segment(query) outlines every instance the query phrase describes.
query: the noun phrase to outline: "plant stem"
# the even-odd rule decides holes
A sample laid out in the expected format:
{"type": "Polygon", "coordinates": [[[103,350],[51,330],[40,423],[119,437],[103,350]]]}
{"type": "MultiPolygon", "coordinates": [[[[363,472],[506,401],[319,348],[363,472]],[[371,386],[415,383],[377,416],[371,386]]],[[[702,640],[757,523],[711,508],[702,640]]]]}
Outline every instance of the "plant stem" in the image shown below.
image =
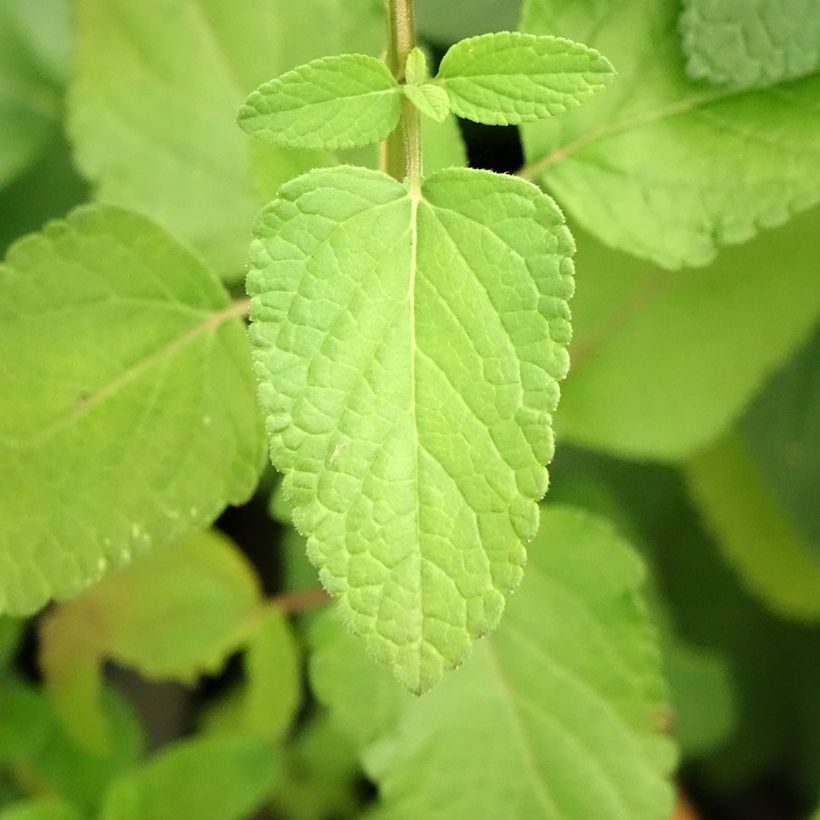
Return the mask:
{"type": "MultiPolygon", "coordinates": [[[[385,142],[383,160],[383,167],[386,172],[401,182],[406,178],[414,190],[419,188],[422,175],[422,162],[419,113],[407,98],[402,99],[402,115],[398,126],[385,142]]],[[[404,83],[405,66],[408,54],[415,46],[415,35],[413,5],[413,0],[388,0],[388,27],[389,33],[388,56],[388,65],[398,83],[404,83]]]]}

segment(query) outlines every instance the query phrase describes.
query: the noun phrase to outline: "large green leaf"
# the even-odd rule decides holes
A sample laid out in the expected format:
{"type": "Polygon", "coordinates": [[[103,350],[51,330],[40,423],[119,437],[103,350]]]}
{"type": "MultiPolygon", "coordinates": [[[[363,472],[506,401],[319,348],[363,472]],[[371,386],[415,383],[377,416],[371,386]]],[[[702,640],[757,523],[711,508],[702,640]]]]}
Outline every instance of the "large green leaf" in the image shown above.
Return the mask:
{"type": "Polygon", "coordinates": [[[321,58],[296,68],[262,84],[247,97],[239,111],[238,122],[245,131],[274,144],[289,148],[340,150],[374,143],[386,138],[397,126],[401,110],[401,88],[382,60],[362,54],[346,54],[321,58]]]}
{"type": "Polygon", "coordinates": [[[150,221],[117,209],[98,206],[75,211],[65,222],[56,222],[14,245],[0,271],[0,397],[0,608],[0,612],[31,613],[52,597],[68,598],[135,554],[210,523],[228,503],[243,502],[253,490],[262,461],[261,421],[255,403],[248,346],[240,318],[247,305],[230,302],[222,286],[199,262],[150,221]]]}
{"type": "Polygon", "coordinates": [[[276,190],[255,191],[253,165],[260,161],[279,170],[273,176],[277,183],[327,159],[303,156],[295,169],[293,156],[273,147],[261,158],[249,149],[250,141],[236,126],[236,113],[243,99],[261,82],[311,59],[347,50],[378,53],[383,47],[383,19],[374,0],[312,0],[307,4],[285,0],[145,0],[76,0],[76,76],[70,98],[70,127],[81,168],[96,184],[100,199],[143,211],[195,245],[224,276],[238,278],[243,271],[250,227],[259,207],[276,190]]]}
{"type": "Polygon", "coordinates": [[[43,51],[40,47],[43,41],[36,38],[38,34],[47,39],[52,32],[58,41],[66,32],[65,4],[59,0],[53,0],[48,7],[40,0],[6,0],[0,6],[0,188],[5,185],[27,167],[37,156],[46,144],[58,121],[61,106],[59,78],[54,76],[50,65],[43,60],[52,54],[47,48],[43,51]]]}
{"type": "Polygon", "coordinates": [[[808,74],[820,67],[820,4],[813,0],[690,0],[684,0],[684,9],[679,22],[689,75],[694,79],[704,79],[716,84],[739,88],[760,87],[808,74]]]}
{"type": "Polygon", "coordinates": [[[524,140],[528,165],[523,175],[541,181],[581,224],[611,245],[648,258],[670,268],[709,263],[720,246],[746,241],[761,228],[780,224],[820,199],[820,142],[817,138],[817,122],[820,115],[820,74],[753,92],[705,87],[687,78],[677,30],[678,4],[661,0],[630,3],[623,0],[527,0],[522,27],[529,32],[565,36],[595,48],[611,60],[618,74],[611,88],[568,116],[524,127],[524,140]]]}
{"type": "Polygon", "coordinates": [[[820,289],[817,285],[820,251],[814,239],[820,226],[820,211],[816,210],[741,247],[725,249],[713,264],[701,270],[672,275],[638,259],[606,249],[587,236],[579,239],[578,268],[584,278],[573,306],[572,375],[563,390],[557,424],[561,436],[584,445],[631,457],[678,461],[721,435],[767,378],[804,340],[820,314],[820,289]]]}
{"type": "Polygon", "coordinates": [[[424,692],[469,653],[472,639],[498,623],[507,593],[521,580],[526,544],[537,531],[537,502],[548,486],[545,465],[553,451],[549,420],[558,398],[558,381],[566,373],[569,330],[567,301],[572,291],[572,239],[554,202],[527,182],[482,171],[455,169],[432,175],[417,192],[378,172],[346,167],[314,171],[287,184],[258,220],[251,254],[252,337],[274,464],[285,473],[297,527],[309,537],[308,550],[328,591],[339,597],[345,618],[374,656],[391,666],[410,689],[424,692]]]}
{"type": "MultiPolygon", "coordinates": [[[[367,770],[378,782],[382,804],[376,816],[394,818],[547,818],[585,820],[592,817],[655,820],[669,818],[674,796],[667,779],[675,759],[672,744],[662,733],[669,716],[657,645],[639,589],[645,571],[632,549],[602,520],[568,507],[545,508],[541,532],[531,546],[528,574],[497,632],[477,645],[472,659],[421,700],[400,693],[402,710],[395,728],[383,727],[378,740],[364,753],[367,770]]],[[[336,714],[362,709],[372,690],[360,687],[358,696],[331,684],[346,677],[355,661],[355,646],[347,654],[335,653],[335,662],[312,668],[320,693],[338,693],[327,703],[336,714]]]]}
{"type": "Polygon", "coordinates": [[[75,599],[56,608],[45,619],[41,629],[40,662],[49,695],[68,733],[93,750],[104,750],[108,745],[108,727],[100,702],[103,663],[106,658],[136,669],[149,679],[190,681],[201,673],[217,671],[231,652],[235,651],[251,632],[251,618],[260,603],[260,592],[254,574],[230,542],[217,533],[195,533],[179,543],[140,557],[128,566],[112,574],[75,599]]]}
{"type": "Polygon", "coordinates": [[[103,804],[99,820],[167,820],[171,818],[189,818],[199,820],[244,820],[252,815],[272,789],[280,772],[281,764],[271,747],[263,741],[246,736],[230,737],[195,738],[167,748],[140,766],[122,775],[112,783],[103,804]]]}
{"type": "Polygon", "coordinates": [[[504,125],[525,123],[561,114],[576,107],[612,80],[612,67],[605,57],[579,43],[560,38],[510,32],[483,35],[463,40],[451,47],[442,59],[435,83],[446,90],[454,113],[468,119],[493,125],[504,125]]]}
{"type": "Polygon", "coordinates": [[[691,491],[709,529],[713,532],[727,559],[749,590],[782,615],[803,620],[820,620],[820,554],[784,511],[768,484],[765,471],[747,452],[747,445],[735,436],[730,436],[695,456],[687,466],[687,475],[691,491]]]}

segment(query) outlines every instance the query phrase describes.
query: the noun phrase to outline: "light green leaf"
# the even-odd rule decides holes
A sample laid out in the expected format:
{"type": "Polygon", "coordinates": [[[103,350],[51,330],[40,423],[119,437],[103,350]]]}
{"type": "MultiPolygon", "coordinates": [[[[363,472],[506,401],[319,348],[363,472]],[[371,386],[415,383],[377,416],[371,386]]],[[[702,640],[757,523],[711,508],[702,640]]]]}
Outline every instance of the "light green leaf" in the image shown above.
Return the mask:
{"type": "Polygon", "coordinates": [[[96,183],[98,198],[144,212],[195,246],[223,277],[236,279],[243,275],[250,227],[260,207],[274,192],[256,189],[254,166],[261,161],[270,177],[272,166],[282,163],[278,176],[287,175],[294,158],[281,149],[256,145],[236,127],[235,114],[246,95],[266,79],[317,57],[349,50],[377,54],[384,47],[383,14],[374,0],[315,0],[299,4],[286,0],[175,0],[140,0],[74,0],[76,36],[75,77],[70,96],[69,125],[81,169],[96,183]]]}
{"type": "Polygon", "coordinates": [[[188,252],[146,219],[111,207],[86,207],[15,244],[0,271],[0,396],[0,594],[0,612],[30,614],[52,597],[67,598],[153,544],[166,544],[189,530],[208,525],[228,503],[242,503],[253,491],[262,462],[261,421],[255,403],[248,346],[240,318],[247,305],[231,302],[219,282],[188,252]]]}
{"type": "Polygon", "coordinates": [[[748,589],[781,615],[801,620],[817,620],[820,616],[820,552],[812,547],[784,513],[766,482],[765,474],[749,455],[742,441],[732,435],[691,459],[686,468],[690,490],[707,526],[714,535],[729,562],[748,589]]]}
{"type": "Polygon", "coordinates": [[[171,818],[194,818],[198,820],[244,820],[252,815],[272,789],[280,773],[281,764],[272,748],[263,741],[246,736],[196,738],[168,747],[139,767],[122,775],[112,783],[103,804],[99,820],[167,820],[171,818]]]}
{"type": "Polygon", "coordinates": [[[403,93],[421,113],[435,121],[440,123],[444,121],[450,111],[449,97],[441,87],[429,83],[421,85],[403,85],[403,93]]]}
{"type": "Polygon", "coordinates": [[[462,3],[444,3],[440,0],[415,0],[415,17],[419,31],[425,38],[439,44],[448,44],[470,36],[494,31],[511,30],[516,28],[519,16],[520,0],[471,0],[468,11],[462,3]]]}
{"type": "Polygon", "coordinates": [[[301,698],[301,672],[299,655],[295,641],[285,617],[281,611],[270,606],[262,616],[249,643],[245,660],[246,674],[246,686],[244,692],[244,706],[240,725],[245,730],[275,741],[286,735],[298,708],[301,698]]]}
{"type": "Polygon", "coordinates": [[[191,681],[198,673],[215,672],[249,635],[251,618],[260,603],[260,592],[254,574],[231,542],[214,532],[194,534],[181,542],[139,557],[129,566],[114,573],[77,598],[51,611],[42,624],[40,638],[40,664],[50,699],[67,731],[79,742],[98,752],[108,748],[109,730],[100,703],[103,661],[109,659],[133,668],[149,679],[191,681]]]}
{"type": "Polygon", "coordinates": [[[17,802],[4,808],[0,808],[0,820],[81,820],[82,815],[70,805],[61,801],[48,798],[39,798],[17,802]]]}
{"type": "Polygon", "coordinates": [[[715,84],[743,88],[762,87],[808,74],[820,67],[820,5],[814,0],[685,0],[680,20],[680,29],[689,75],[696,80],[705,79],[715,84]]]}
{"type": "Polygon", "coordinates": [[[527,31],[560,35],[581,41],[607,55],[619,72],[610,90],[565,117],[525,127],[523,134],[527,165],[521,174],[544,184],[582,226],[612,246],[648,258],[668,268],[708,264],[721,246],[745,242],[762,228],[776,226],[820,200],[820,140],[816,139],[820,102],[820,75],[756,92],[709,88],[688,79],[681,56],[677,25],[678,4],[660,0],[626,4],[617,0],[527,0],[522,27],[527,31]]]}
{"type": "MultiPolygon", "coordinates": [[[[364,754],[367,768],[379,785],[382,806],[375,816],[394,818],[547,818],[585,820],[593,817],[664,820],[670,816],[674,797],[668,779],[675,759],[672,743],[661,733],[669,718],[657,644],[639,588],[645,573],[633,550],[604,521],[569,507],[544,508],[542,530],[531,546],[528,574],[497,632],[477,645],[472,659],[423,699],[404,698],[401,720],[364,754]]],[[[323,677],[346,677],[350,668],[352,651],[324,670],[323,677]]],[[[332,705],[335,710],[347,710],[351,701],[338,699],[332,705]]],[[[357,700],[364,705],[370,692],[363,687],[357,700]]]]}
{"type": "Polygon", "coordinates": [[[499,622],[506,593],[518,586],[525,558],[524,544],[535,534],[538,518],[536,502],[547,489],[546,465],[554,449],[549,420],[558,398],[558,381],[566,374],[569,331],[567,300],[572,292],[572,239],[554,202],[524,181],[476,170],[454,169],[429,176],[417,194],[385,175],[358,167],[316,170],[284,186],[256,225],[248,285],[252,300],[252,337],[274,464],[283,472],[297,527],[309,537],[308,553],[353,631],[364,637],[371,655],[390,665],[408,688],[424,692],[469,654],[471,639],[499,622]]]}
{"type": "Polygon", "coordinates": [[[549,36],[537,36],[515,32],[502,32],[465,39],[451,47],[442,59],[436,81],[448,93],[453,111],[459,116],[479,122],[495,125],[519,124],[561,114],[575,107],[611,81],[613,70],[608,60],[580,43],[549,36]]]}
{"type": "Polygon", "coordinates": [[[746,443],[749,454],[766,475],[772,491],[784,511],[820,551],[820,510],[817,503],[817,492],[820,485],[820,380],[820,327],[809,342],[770,382],[762,393],[757,396],[742,418],[738,432],[746,443]]]}
{"type": "Polygon", "coordinates": [[[401,109],[401,89],[384,62],[376,58],[357,54],[346,54],[312,61],[263,84],[249,95],[240,109],[238,122],[245,131],[276,145],[288,148],[342,150],[377,142],[386,138],[397,126],[401,109]]]}
{"type": "Polygon", "coordinates": [[[102,794],[112,777],[135,763],[142,752],[142,738],[138,720],[124,700],[113,690],[104,691],[103,705],[112,731],[110,752],[103,755],[93,754],[76,744],[66,735],[41,691],[16,681],[6,681],[0,689],[0,762],[19,777],[26,790],[60,797],[82,808],[86,813],[96,808],[102,794]]]}
{"type": "MultiPolygon", "coordinates": [[[[0,6],[0,187],[4,186],[18,175],[38,156],[56,127],[61,105],[59,84],[42,63],[36,45],[32,40],[27,24],[32,19],[31,8],[42,4],[31,0],[25,5],[17,0],[6,0],[0,6]]],[[[60,19],[61,3],[54,0],[51,10],[55,18],[60,19]]]]}
{"type": "Polygon", "coordinates": [[[820,290],[816,284],[820,261],[814,240],[820,227],[820,211],[816,210],[745,245],[723,251],[711,266],[675,276],[630,256],[608,250],[584,235],[579,240],[578,265],[585,282],[573,305],[572,376],[564,387],[557,425],[562,438],[627,457],[678,461],[723,434],[767,377],[803,343],[820,314],[820,290]],[[772,276],[772,270],[783,271],[783,276],[772,276]]]}
{"type": "Polygon", "coordinates": [[[423,85],[429,78],[427,58],[424,52],[419,47],[414,47],[408,55],[405,66],[405,80],[407,84],[414,85],[423,85]]]}

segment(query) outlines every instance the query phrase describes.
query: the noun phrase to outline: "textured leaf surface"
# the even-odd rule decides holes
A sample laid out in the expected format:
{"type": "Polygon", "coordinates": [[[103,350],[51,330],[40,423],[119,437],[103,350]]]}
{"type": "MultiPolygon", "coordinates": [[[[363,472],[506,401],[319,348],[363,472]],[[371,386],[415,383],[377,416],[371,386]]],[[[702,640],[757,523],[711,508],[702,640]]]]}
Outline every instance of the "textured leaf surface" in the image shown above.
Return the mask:
{"type": "Polygon", "coordinates": [[[522,28],[538,34],[557,34],[586,43],[608,57],[619,72],[611,88],[568,116],[524,127],[526,177],[540,180],[582,225],[610,245],[653,260],[668,268],[709,263],[720,246],[744,242],[763,228],[780,224],[820,199],[820,142],[817,138],[817,122],[820,115],[820,75],[754,92],[705,87],[687,79],[677,29],[677,4],[659,0],[631,4],[618,0],[527,0],[522,28]]]}
{"type": "Polygon", "coordinates": [[[692,79],[705,79],[715,84],[743,88],[766,86],[813,72],[820,66],[820,4],[810,0],[685,0],[680,25],[683,47],[687,57],[687,70],[692,79]]]}
{"type": "Polygon", "coordinates": [[[749,590],[782,615],[802,620],[820,619],[820,552],[811,545],[786,514],[768,485],[763,470],[750,457],[743,442],[732,435],[695,457],[686,467],[689,486],[707,525],[720,545],[727,559],[749,590]]]}
{"type": "Polygon", "coordinates": [[[385,139],[397,126],[401,107],[401,89],[383,61],[366,55],[347,54],[321,58],[299,67],[263,84],[249,95],[240,109],[238,120],[244,130],[274,144],[291,148],[337,150],[366,145],[385,139]]]}
{"type": "Polygon", "coordinates": [[[450,103],[446,92],[441,88],[430,83],[419,85],[405,85],[403,89],[405,95],[421,113],[437,122],[443,122],[450,111],[450,103]]]}
{"type": "Polygon", "coordinates": [[[633,458],[678,461],[721,435],[768,376],[803,343],[820,314],[820,290],[817,285],[820,251],[814,239],[820,227],[820,213],[816,209],[784,227],[768,233],[743,246],[727,249],[707,268],[672,276],[653,265],[604,248],[585,235],[579,241],[579,266],[586,280],[573,304],[572,377],[564,387],[557,423],[561,436],[581,444],[633,458]]]}
{"type": "Polygon", "coordinates": [[[52,702],[67,730],[80,742],[97,751],[108,746],[108,727],[100,702],[103,660],[109,659],[135,669],[149,679],[191,681],[197,674],[217,671],[230,653],[236,650],[250,632],[250,619],[259,604],[260,594],[254,574],[230,541],[214,532],[195,533],[179,543],[144,555],[76,598],[52,611],[42,625],[40,640],[40,664],[52,702]]]}
{"type": "Polygon", "coordinates": [[[119,777],[111,786],[106,796],[100,816],[101,820],[166,820],[170,818],[195,818],[199,820],[244,820],[252,815],[272,789],[279,772],[279,763],[270,746],[263,742],[249,737],[216,737],[188,740],[167,748],[139,767],[119,777]]]}
{"type": "Polygon", "coordinates": [[[515,32],[502,32],[466,39],[451,47],[442,59],[436,81],[448,93],[453,111],[459,116],[479,122],[496,125],[520,124],[563,113],[575,107],[612,79],[612,66],[603,56],[579,43],[550,36],[537,36],[515,32]]]}
{"type": "MultiPolygon", "coordinates": [[[[365,753],[366,766],[379,785],[382,805],[376,816],[395,818],[547,818],[583,820],[593,817],[664,820],[670,816],[674,796],[667,780],[675,759],[672,744],[660,731],[668,716],[657,645],[639,590],[644,571],[634,552],[604,521],[569,507],[545,508],[541,532],[531,546],[527,576],[497,632],[477,645],[473,658],[426,697],[417,700],[402,693],[403,710],[396,729],[387,732],[365,753]]],[[[353,660],[353,647],[347,655],[337,654],[337,666],[325,665],[321,677],[345,677],[353,660]]],[[[333,711],[346,711],[352,702],[346,696],[329,703],[333,711]]],[[[357,700],[364,705],[370,691],[363,687],[357,700]]]]}
{"type": "MultiPolygon", "coordinates": [[[[17,0],[6,0],[0,7],[0,188],[25,169],[47,143],[47,138],[55,128],[60,112],[60,85],[43,64],[27,24],[33,18],[31,7],[39,4],[32,2],[25,5],[17,0]]],[[[61,3],[55,0],[53,18],[60,20],[59,10],[61,3]]]]}
{"type": "Polygon", "coordinates": [[[14,245],[0,271],[0,456],[0,612],[30,613],[52,598],[67,598],[153,544],[169,542],[186,531],[209,524],[228,503],[242,503],[253,490],[262,461],[261,421],[256,407],[247,340],[239,316],[245,304],[231,304],[222,286],[199,262],[161,230],[140,217],[113,208],[98,206],[81,210],[14,245]]]}
{"type": "Polygon", "coordinates": [[[236,113],[243,99],[259,84],[308,60],[345,51],[377,53],[384,47],[383,16],[374,0],[312,0],[307,4],[284,0],[150,0],[78,0],[75,4],[76,48],[76,76],[70,99],[70,128],[81,168],[96,184],[100,199],[143,211],[198,248],[223,276],[238,278],[244,270],[250,228],[261,204],[270,198],[276,189],[254,190],[254,164],[263,161],[280,169],[274,176],[280,182],[287,178],[294,159],[281,149],[266,146],[262,159],[236,125],[236,113]]]}
{"type": "Polygon", "coordinates": [[[251,252],[252,337],[274,464],[285,474],[298,528],[309,536],[308,551],[330,593],[340,597],[343,615],[376,657],[389,664],[408,688],[426,690],[469,653],[471,638],[493,627],[501,615],[505,594],[519,583],[525,556],[524,545],[537,530],[537,501],[546,490],[546,464],[553,451],[549,417],[558,399],[557,381],[567,372],[568,299],[572,291],[572,240],[554,203],[527,182],[484,172],[456,169],[429,176],[418,196],[384,174],[346,167],[314,171],[286,185],[260,218],[251,252]]]}

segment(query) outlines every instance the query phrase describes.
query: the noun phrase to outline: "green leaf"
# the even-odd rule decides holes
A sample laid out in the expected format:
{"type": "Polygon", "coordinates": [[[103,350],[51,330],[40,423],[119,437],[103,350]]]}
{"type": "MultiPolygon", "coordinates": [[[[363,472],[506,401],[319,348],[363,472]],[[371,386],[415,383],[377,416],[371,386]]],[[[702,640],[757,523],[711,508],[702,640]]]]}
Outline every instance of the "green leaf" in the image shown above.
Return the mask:
{"type": "Polygon", "coordinates": [[[612,78],[613,70],[608,60],[580,43],[549,36],[537,36],[515,32],[500,32],[466,39],[451,47],[442,59],[436,81],[448,93],[453,111],[459,116],[472,120],[493,125],[519,124],[561,114],[575,107],[606,85],[612,78]]]}
{"type": "Polygon", "coordinates": [[[749,454],[767,477],[772,491],[785,513],[792,518],[800,530],[820,549],[820,513],[817,502],[817,489],[820,484],[820,426],[817,421],[820,417],[820,327],[797,356],[775,375],[762,393],[757,396],[742,418],[739,433],[746,443],[749,454]]]}
{"type": "Polygon", "coordinates": [[[0,673],[4,673],[12,661],[22,634],[25,623],[21,620],[0,616],[0,673]]]}
{"type": "Polygon", "coordinates": [[[407,56],[405,67],[405,80],[407,84],[420,86],[426,83],[429,78],[429,75],[426,55],[420,48],[414,47],[407,56]]]}
{"type": "MultiPolygon", "coordinates": [[[[22,172],[41,152],[54,130],[59,117],[61,104],[59,84],[43,64],[27,24],[32,18],[33,1],[24,4],[18,0],[6,0],[0,7],[0,187],[4,186],[22,172]]],[[[55,0],[52,9],[54,19],[60,20],[61,3],[55,0]]]]}
{"type": "Polygon", "coordinates": [[[579,0],[527,0],[522,27],[530,32],[555,34],[581,41],[605,54],[619,70],[610,90],[565,117],[525,127],[523,134],[527,166],[521,173],[527,178],[541,181],[579,223],[610,245],[650,259],[668,268],[708,264],[721,246],[745,242],[763,228],[778,225],[820,200],[820,142],[815,138],[820,107],[820,74],[762,91],[707,88],[688,79],[681,56],[677,25],[678,4],[657,0],[627,4],[614,0],[586,3],[579,0]]]}
{"type": "Polygon", "coordinates": [[[110,752],[102,755],[93,754],[73,742],[66,734],[41,691],[15,681],[5,681],[0,690],[0,761],[19,777],[26,791],[62,797],[87,812],[95,809],[110,780],[127,767],[133,765],[142,752],[142,738],[138,720],[124,700],[113,690],[105,690],[102,705],[112,730],[110,752]]]}
{"type": "Polygon", "coordinates": [[[680,29],[689,75],[696,80],[704,79],[715,84],[741,88],[763,87],[810,73],[820,67],[820,6],[813,0],[722,0],[716,3],[705,0],[684,0],[684,9],[680,19],[680,29]]]}
{"type": "Polygon", "coordinates": [[[446,92],[438,86],[429,83],[421,85],[403,85],[403,93],[421,113],[439,123],[443,122],[450,112],[450,102],[446,92]]]}
{"type": "Polygon", "coordinates": [[[40,639],[40,662],[50,699],[67,731],[79,742],[98,752],[108,749],[109,729],[99,703],[103,661],[109,659],[133,668],[149,679],[190,681],[198,674],[217,671],[229,654],[245,641],[250,628],[250,619],[259,605],[260,593],[254,574],[230,541],[214,532],[195,534],[177,544],[141,556],[129,566],[112,574],[76,599],[53,610],[42,623],[40,639]]]}
{"type": "Polygon", "coordinates": [[[572,239],[554,202],[524,181],[476,170],[454,169],[429,176],[419,193],[378,172],[344,167],[314,171],[284,186],[257,223],[247,287],[252,298],[252,337],[274,464],[283,472],[297,527],[309,537],[308,552],[329,592],[339,597],[344,617],[375,657],[388,664],[411,690],[425,691],[468,655],[472,638],[492,628],[499,620],[507,594],[521,579],[526,543],[537,530],[539,500],[548,486],[545,465],[553,453],[550,418],[567,365],[565,346],[570,334],[566,301],[572,293],[572,239]]]}
{"type": "MultiPolygon", "coordinates": [[[[366,767],[379,784],[382,806],[375,816],[395,818],[496,817],[583,820],[593,817],[664,819],[670,816],[674,795],[667,779],[675,760],[672,744],[660,731],[668,721],[667,694],[661,677],[659,652],[640,591],[645,571],[632,549],[604,521],[569,507],[546,508],[541,532],[531,546],[529,571],[519,593],[510,601],[504,622],[494,635],[477,644],[473,658],[422,700],[405,697],[399,724],[365,752],[366,767]]],[[[352,653],[337,656],[336,668],[326,667],[322,676],[342,678],[349,673],[352,653]]],[[[347,710],[351,701],[338,699],[332,705],[335,710],[347,710]]],[[[366,703],[370,690],[360,689],[359,704],[366,703]]]]}
{"type": "Polygon", "coordinates": [[[99,820],[166,820],[170,818],[195,818],[199,820],[243,820],[252,815],[272,789],[280,774],[280,762],[270,746],[260,740],[245,736],[196,738],[166,748],[145,763],[115,780],[107,793],[99,820]]]}
{"type": "Polygon", "coordinates": [[[820,619],[820,552],[811,545],[784,513],[766,482],[765,474],[747,453],[743,443],[735,437],[729,436],[691,460],[687,466],[687,476],[690,489],[707,525],[720,545],[726,558],[748,589],[782,616],[811,621],[820,619]]]}
{"type": "Polygon", "coordinates": [[[253,491],[262,462],[261,420],[256,407],[247,340],[239,317],[247,305],[230,302],[222,286],[192,255],[146,219],[114,208],[98,206],[81,209],[14,245],[0,269],[0,376],[3,386],[0,414],[0,567],[0,612],[30,614],[52,597],[67,598],[153,544],[167,544],[189,530],[208,525],[228,503],[242,503],[253,491]]]}
{"type": "Polygon", "coordinates": [[[249,95],[240,109],[238,121],[243,130],[276,145],[288,148],[341,150],[369,144],[385,139],[397,126],[401,110],[400,87],[383,61],[365,55],[348,54],[332,57],[325,57],[299,67],[263,84],[249,95]]]}
{"type": "Polygon", "coordinates": [[[768,376],[801,345],[820,314],[820,290],[817,286],[818,254],[811,249],[820,226],[820,211],[815,210],[745,245],[724,250],[710,267],[675,276],[624,254],[610,251],[585,236],[579,239],[578,266],[586,280],[573,305],[572,376],[563,389],[557,426],[563,439],[628,457],[679,461],[723,434],[768,376]],[[772,269],[785,272],[782,277],[772,276],[772,269]]]}
{"type": "MultiPolygon", "coordinates": [[[[255,165],[279,166],[277,177],[287,176],[294,159],[281,149],[256,145],[235,126],[236,111],[249,92],[270,77],[325,54],[352,50],[376,54],[384,47],[383,14],[373,0],[312,0],[308,4],[285,0],[179,0],[171,14],[166,0],[76,0],[73,8],[76,33],[75,79],[70,94],[69,125],[80,167],[96,185],[99,199],[144,212],[196,247],[223,277],[237,279],[244,273],[250,224],[272,190],[257,191],[255,165]]],[[[306,170],[313,162],[294,171],[306,170]]]]}
{"type": "Polygon", "coordinates": [[[81,820],[82,815],[67,803],[49,798],[40,798],[17,802],[4,808],[0,808],[0,820],[81,820]]]}

